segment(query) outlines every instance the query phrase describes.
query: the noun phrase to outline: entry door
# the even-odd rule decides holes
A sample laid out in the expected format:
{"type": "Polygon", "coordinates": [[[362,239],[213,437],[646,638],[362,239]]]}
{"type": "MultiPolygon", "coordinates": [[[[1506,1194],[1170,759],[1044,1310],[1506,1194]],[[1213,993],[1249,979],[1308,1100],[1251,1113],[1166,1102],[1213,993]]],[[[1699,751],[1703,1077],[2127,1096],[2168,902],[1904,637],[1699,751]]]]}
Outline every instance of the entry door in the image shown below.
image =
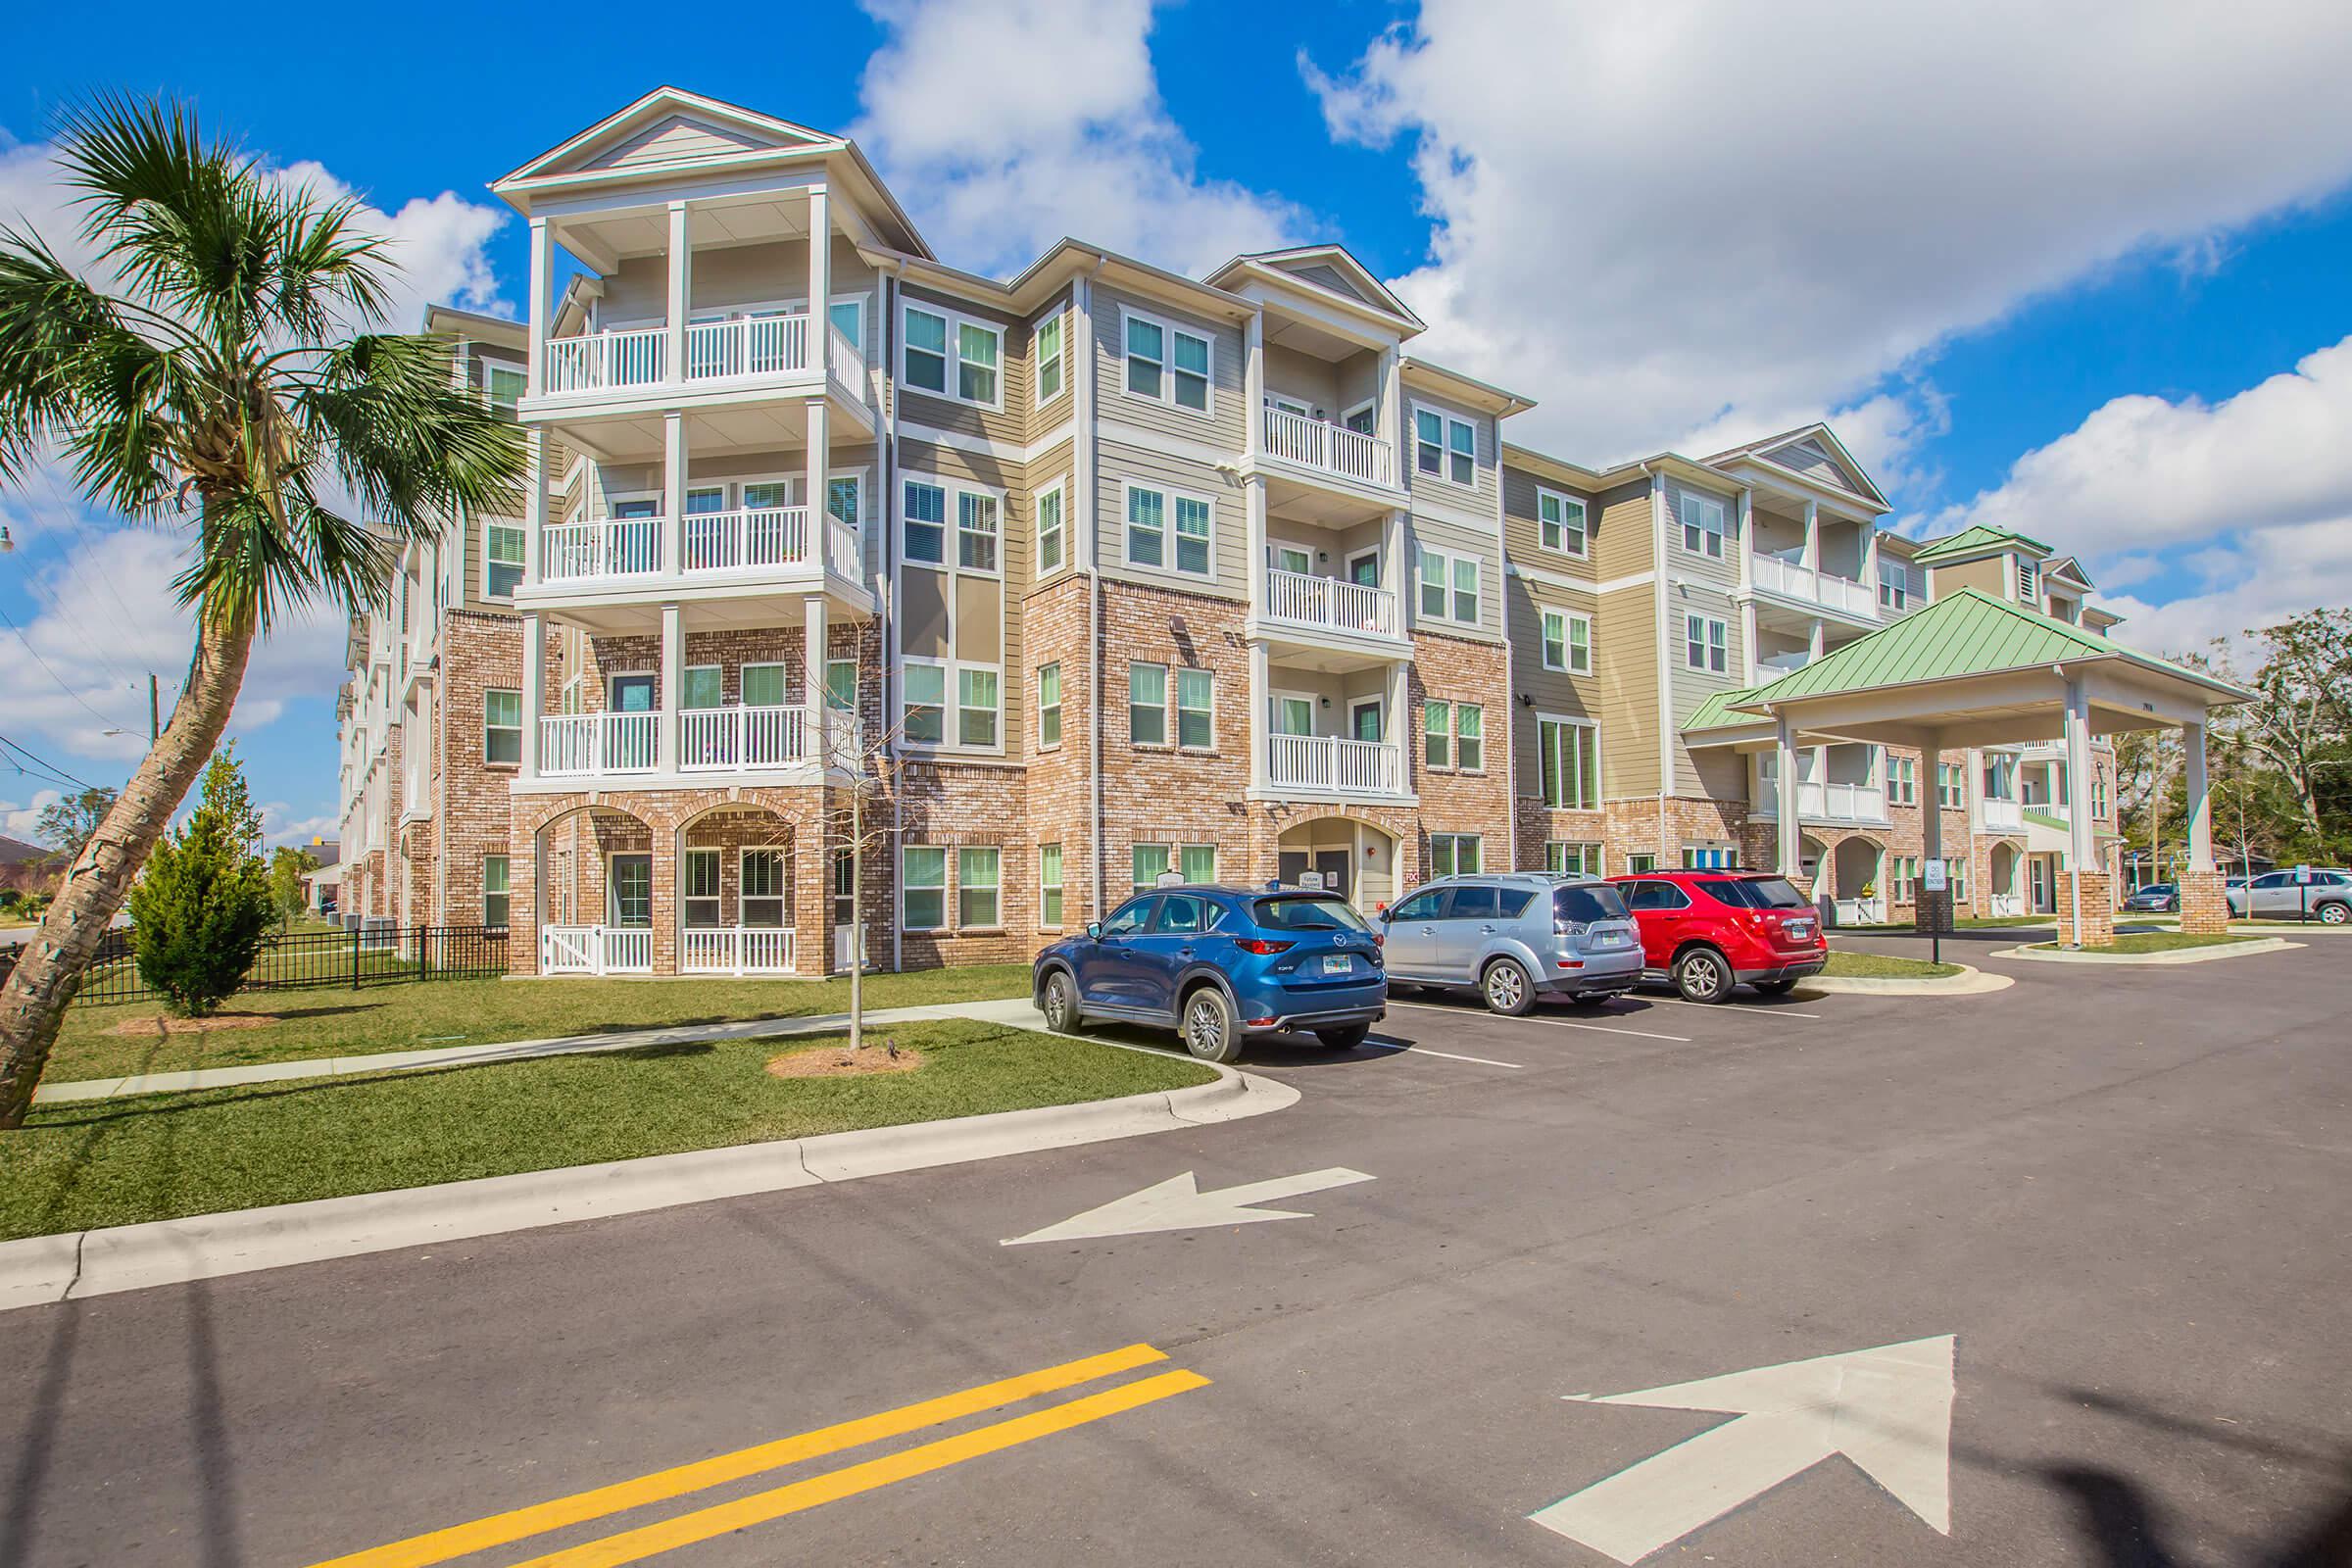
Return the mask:
{"type": "Polygon", "coordinates": [[[1322,874],[1324,889],[1346,899],[1351,899],[1353,890],[1349,885],[1350,854],[1346,850],[1318,850],[1314,856],[1314,868],[1322,874]]]}
{"type": "Polygon", "coordinates": [[[1355,704],[1350,710],[1350,729],[1353,740],[1378,744],[1384,739],[1381,703],[1375,701],[1355,704]]]}
{"type": "Polygon", "coordinates": [[[2036,855],[2030,858],[2030,873],[2032,907],[2036,914],[2054,912],[2055,906],[2050,874],[2050,863],[2047,857],[2036,855]]]}
{"type": "Polygon", "coordinates": [[[1370,587],[1379,587],[1381,581],[1379,557],[1375,551],[1354,557],[1348,564],[1348,579],[1355,584],[1370,587]]]}
{"type": "MultiPolygon", "coordinates": [[[[643,724],[613,725],[605,731],[606,767],[616,769],[642,769],[653,765],[658,742],[653,728],[643,724]]],[[[648,673],[612,675],[609,685],[609,709],[615,713],[654,713],[658,700],[658,676],[648,673]]]]}
{"type": "Polygon", "coordinates": [[[651,854],[630,853],[612,855],[609,863],[608,888],[608,923],[614,926],[643,928],[651,925],[651,854]]]}

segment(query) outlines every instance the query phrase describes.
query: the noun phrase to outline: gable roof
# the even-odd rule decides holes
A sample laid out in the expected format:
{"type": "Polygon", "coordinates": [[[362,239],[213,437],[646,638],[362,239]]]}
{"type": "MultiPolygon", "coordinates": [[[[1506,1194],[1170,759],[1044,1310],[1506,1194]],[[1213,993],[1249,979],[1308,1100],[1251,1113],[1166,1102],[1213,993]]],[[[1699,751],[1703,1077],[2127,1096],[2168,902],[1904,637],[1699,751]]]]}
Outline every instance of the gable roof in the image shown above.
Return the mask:
{"type": "Polygon", "coordinates": [[[2045,557],[2051,554],[2051,546],[2012,530],[1986,524],[1974,524],[1955,534],[1923,542],[1914,559],[1929,564],[2006,549],[2021,545],[2045,557]]]}
{"type": "Polygon", "coordinates": [[[1826,422],[1817,421],[1728,449],[1705,460],[1712,466],[1745,457],[1781,468],[1817,483],[1821,482],[1799,466],[1780,460],[1779,455],[1790,449],[1811,446],[1853,481],[1843,487],[1889,510],[1892,506],[1862,466],[1826,422]]]}
{"type": "Polygon", "coordinates": [[[46,863],[58,858],[58,851],[0,834],[0,866],[6,866],[46,863]]]}
{"type": "MultiPolygon", "coordinates": [[[[720,143],[732,143],[734,151],[827,150],[848,145],[843,139],[815,129],[664,84],[493,182],[493,187],[608,166],[626,149],[659,137],[676,123],[701,123],[720,143]]],[[[677,161],[689,162],[717,154],[681,151],[677,161]]]]}
{"type": "Polygon", "coordinates": [[[1205,282],[1221,287],[1229,273],[1254,267],[1274,270],[1286,276],[1411,323],[1417,330],[1426,324],[1365,266],[1339,244],[1316,244],[1237,256],[1206,275],[1205,282]],[[1328,279],[1315,275],[1323,270],[1336,275],[1328,279]]]}

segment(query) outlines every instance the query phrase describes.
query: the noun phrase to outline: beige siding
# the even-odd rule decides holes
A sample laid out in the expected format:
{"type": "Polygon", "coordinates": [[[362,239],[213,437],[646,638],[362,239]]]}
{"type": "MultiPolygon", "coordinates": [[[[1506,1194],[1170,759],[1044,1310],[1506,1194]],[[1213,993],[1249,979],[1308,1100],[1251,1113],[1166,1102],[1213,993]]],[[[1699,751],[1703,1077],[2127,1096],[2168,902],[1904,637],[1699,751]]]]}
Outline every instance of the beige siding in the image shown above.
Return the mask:
{"type": "Polygon", "coordinates": [[[1098,455],[1098,505],[1102,525],[1102,568],[1108,574],[1156,587],[1241,599],[1248,594],[1248,518],[1244,493],[1237,478],[1204,463],[1105,440],[1100,444],[1098,455]],[[1127,555],[1127,489],[1129,482],[1207,498],[1212,504],[1212,577],[1203,579],[1161,569],[1129,565],[1127,555]]]}
{"type": "MultiPolygon", "coordinates": [[[[954,658],[968,662],[1000,665],[1001,735],[1007,760],[1023,756],[1029,739],[1021,707],[1024,684],[1021,605],[1028,588],[1034,549],[1034,511],[1028,466],[1018,462],[912,440],[900,442],[899,474],[971,483],[1000,493],[999,555],[1002,579],[961,574],[953,592],[956,610],[954,658]]],[[[919,578],[941,575],[921,565],[901,565],[902,597],[911,601],[919,578]]],[[[942,605],[933,614],[943,615],[947,588],[926,583],[926,611],[935,599],[942,605]]],[[[949,513],[947,556],[955,559],[955,514],[949,513]]],[[[899,498],[894,496],[886,514],[895,528],[899,519],[899,498]]],[[[904,652],[924,653],[907,635],[901,640],[904,652]]],[[[944,627],[934,633],[926,621],[923,629],[937,641],[945,641],[944,627]]]]}
{"type": "Polygon", "coordinates": [[[1738,585],[1740,573],[1739,552],[1748,547],[1739,533],[1739,502],[1737,492],[1687,486],[1672,477],[1664,480],[1666,496],[1666,538],[1664,547],[1666,566],[1675,579],[1708,584],[1727,591],[1738,585]],[[1681,516],[1682,496],[1690,491],[1722,503],[1727,526],[1723,556],[1719,559],[1684,549],[1681,516]]]}
{"type": "Polygon", "coordinates": [[[1990,557],[1949,565],[1938,564],[1935,568],[1936,593],[1940,598],[1971,587],[2000,600],[2009,597],[2011,565],[2005,554],[1990,557]]]}
{"type": "Polygon", "coordinates": [[[1600,495],[1594,523],[1593,554],[1596,576],[1604,582],[1652,569],[1654,565],[1654,528],[1649,480],[1643,479],[1600,495]]]}
{"type": "Polygon", "coordinates": [[[1602,510],[1593,495],[1524,469],[1505,465],[1502,477],[1506,554],[1514,563],[1589,581],[1595,576],[1592,531],[1602,510]],[[1540,487],[1585,503],[1588,537],[1586,554],[1581,558],[1543,548],[1537,495],[1540,487]]]}
{"type": "Polygon", "coordinates": [[[1414,514],[1407,521],[1408,562],[1404,579],[1410,602],[1409,622],[1413,630],[1495,640],[1502,636],[1504,580],[1493,523],[1479,527],[1455,521],[1452,515],[1441,518],[1414,514]],[[1425,546],[1451,556],[1467,556],[1480,562],[1480,619],[1474,627],[1422,614],[1418,577],[1419,554],[1425,546]]]}
{"type": "Polygon", "coordinates": [[[584,167],[590,170],[635,168],[680,160],[723,155],[759,149],[769,144],[737,131],[720,127],[705,122],[672,116],[589,161],[584,167]]]}
{"type": "MultiPolygon", "coordinates": [[[[1522,704],[1512,714],[1519,796],[1532,799],[1540,795],[1541,782],[1536,717],[1545,715],[1590,719],[1602,726],[1603,795],[1609,793],[1605,769],[1613,734],[1607,719],[1608,703],[1598,645],[1600,629],[1594,597],[1515,575],[1508,586],[1512,696],[1533,698],[1532,707],[1522,704]],[[1542,617],[1545,610],[1579,613],[1592,619],[1593,672],[1586,675],[1547,669],[1544,666],[1542,617]]],[[[1621,601],[1638,596],[1619,595],[1621,601]]]]}
{"type": "Polygon", "coordinates": [[[1313,416],[1337,422],[1342,413],[1342,395],[1337,364],[1268,343],[1263,353],[1266,393],[1305,404],[1313,416]]]}
{"type": "Polygon", "coordinates": [[[1658,751],[1659,670],[1653,592],[1647,583],[1600,597],[1595,629],[1599,714],[1604,733],[1603,760],[1603,795],[1612,799],[1655,794],[1659,787],[1658,751]]]}
{"type": "Polygon", "coordinates": [[[1496,506],[1499,446],[1495,419],[1407,384],[1404,391],[1405,410],[1402,424],[1405,449],[1399,455],[1401,466],[1417,496],[1425,495],[1442,507],[1462,510],[1492,518],[1496,506]],[[1453,419],[1467,419],[1474,428],[1474,483],[1466,487],[1418,470],[1417,411],[1425,408],[1453,419]]]}
{"type": "Polygon", "coordinates": [[[1093,324],[1098,371],[1097,416],[1105,421],[1141,426],[1181,441],[1212,446],[1222,453],[1240,454],[1246,438],[1243,339],[1239,326],[1211,321],[1144,298],[1098,285],[1093,292],[1093,324]],[[1133,311],[1170,325],[1207,336],[1212,344],[1210,416],[1127,392],[1124,358],[1124,316],[1133,311]]]}
{"type": "MultiPolygon", "coordinates": [[[[903,365],[894,362],[889,368],[899,400],[899,419],[1018,448],[1027,442],[1033,395],[1028,369],[1028,331],[1025,324],[997,310],[935,291],[908,286],[901,291],[901,318],[907,304],[938,310],[1004,329],[1000,363],[1003,408],[989,409],[906,387],[898,378],[903,365]]],[[[956,385],[955,332],[951,323],[947,384],[956,385]]],[[[894,355],[903,353],[904,336],[900,321],[893,321],[890,341],[894,355]]]]}
{"type": "Polygon", "coordinates": [[[1706,793],[1690,750],[1679,739],[1681,729],[1710,695],[1741,687],[1746,663],[1740,613],[1727,592],[1706,587],[1684,585],[1669,589],[1666,657],[1672,666],[1673,721],[1676,728],[1674,794],[1698,795],[1706,793]],[[1692,614],[1724,621],[1726,628],[1726,668],[1723,673],[1691,668],[1687,662],[1687,618],[1692,614]]]}

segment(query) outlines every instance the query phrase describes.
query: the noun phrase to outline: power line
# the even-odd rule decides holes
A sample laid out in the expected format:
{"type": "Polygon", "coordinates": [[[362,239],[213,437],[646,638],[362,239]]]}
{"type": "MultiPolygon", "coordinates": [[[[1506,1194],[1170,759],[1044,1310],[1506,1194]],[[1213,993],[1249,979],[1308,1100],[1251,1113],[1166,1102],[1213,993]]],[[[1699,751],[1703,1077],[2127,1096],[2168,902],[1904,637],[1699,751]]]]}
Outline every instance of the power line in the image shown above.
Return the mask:
{"type": "Polygon", "coordinates": [[[136,728],[121,724],[119,720],[99,711],[65,681],[39,653],[24,632],[4,610],[0,608],[0,622],[15,634],[20,642],[62,691],[103,723],[116,728],[136,728]]]}
{"type": "Polygon", "coordinates": [[[54,781],[84,789],[91,789],[96,787],[50,762],[4,735],[0,735],[0,760],[9,761],[20,774],[37,772],[54,781]]]}

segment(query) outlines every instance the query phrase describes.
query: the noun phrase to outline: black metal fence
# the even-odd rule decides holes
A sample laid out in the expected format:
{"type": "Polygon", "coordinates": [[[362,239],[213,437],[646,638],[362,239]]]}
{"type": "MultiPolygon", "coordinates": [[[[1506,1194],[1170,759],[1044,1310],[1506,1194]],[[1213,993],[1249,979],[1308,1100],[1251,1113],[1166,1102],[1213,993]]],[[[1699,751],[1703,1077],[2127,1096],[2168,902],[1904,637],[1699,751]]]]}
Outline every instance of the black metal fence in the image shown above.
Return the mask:
{"type": "MultiPolygon", "coordinates": [[[[359,988],[380,985],[495,977],[506,973],[508,933],[504,927],[463,926],[408,927],[375,924],[339,930],[296,930],[273,933],[240,989],[246,993],[359,988]]],[[[102,1004],[162,1001],[161,995],[142,982],[135,961],[133,933],[120,928],[108,931],[77,994],[78,1001],[102,1004]]],[[[0,983],[14,970],[20,948],[0,949],[0,983]]]]}

